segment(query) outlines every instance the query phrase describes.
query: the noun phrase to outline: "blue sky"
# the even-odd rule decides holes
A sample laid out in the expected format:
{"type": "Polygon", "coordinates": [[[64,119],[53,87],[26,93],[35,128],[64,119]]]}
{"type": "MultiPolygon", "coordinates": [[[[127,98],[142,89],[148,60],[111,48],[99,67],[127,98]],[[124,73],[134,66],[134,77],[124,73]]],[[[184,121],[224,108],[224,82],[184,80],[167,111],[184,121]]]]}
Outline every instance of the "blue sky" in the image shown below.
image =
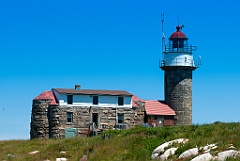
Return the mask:
{"type": "Polygon", "coordinates": [[[164,28],[166,37],[170,36],[178,23],[178,14],[180,24],[184,24],[183,32],[187,35],[190,44],[195,45],[199,48],[194,54],[195,58],[202,56],[202,66],[193,73],[193,124],[211,123],[215,121],[234,122],[240,121],[239,115],[240,111],[240,100],[239,96],[240,87],[239,82],[240,78],[239,69],[240,60],[239,43],[240,31],[239,33],[240,2],[236,0],[226,1],[222,0],[216,1],[203,0],[199,1],[185,0],[180,1],[172,0],[153,0],[149,1],[143,0],[91,0],[87,1],[79,0],[66,1],[62,0],[37,0],[33,1],[27,0],[18,1],[14,0],[0,0],[0,126],[0,140],[7,139],[29,139],[31,107],[33,99],[43,91],[58,87],[73,88],[75,84],[81,84],[82,88],[89,89],[117,89],[126,90],[133,93],[142,99],[164,99],[163,82],[163,72],[159,68],[158,63],[161,58],[161,13],[165,14],[164,28]]]}

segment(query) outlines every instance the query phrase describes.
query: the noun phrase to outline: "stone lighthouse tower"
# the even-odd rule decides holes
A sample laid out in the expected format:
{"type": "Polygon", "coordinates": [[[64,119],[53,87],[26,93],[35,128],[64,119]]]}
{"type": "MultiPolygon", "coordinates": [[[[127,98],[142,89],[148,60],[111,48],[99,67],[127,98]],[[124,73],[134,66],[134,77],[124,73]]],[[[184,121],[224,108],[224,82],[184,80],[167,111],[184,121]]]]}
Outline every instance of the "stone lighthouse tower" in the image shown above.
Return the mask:
{"type": "Polygon", "coordinates": [[[185,34],[181,31],[182,27],[178,26],[176,28],[176,32],[172,33],[169,39],[169,43],[165,45],[163,42],[163,56],[162,60],[160,64],[160,68],[164,71],[164,90],[165,100],[168,105],[174,110],[176,114],[175,119],[175,125],[192,125],[192,73],[199,65],[194,61],[193,56],[193,51],[196,51],[196,46],[191,46],[193,45],[188,44],[188,39],[185,34]]]}

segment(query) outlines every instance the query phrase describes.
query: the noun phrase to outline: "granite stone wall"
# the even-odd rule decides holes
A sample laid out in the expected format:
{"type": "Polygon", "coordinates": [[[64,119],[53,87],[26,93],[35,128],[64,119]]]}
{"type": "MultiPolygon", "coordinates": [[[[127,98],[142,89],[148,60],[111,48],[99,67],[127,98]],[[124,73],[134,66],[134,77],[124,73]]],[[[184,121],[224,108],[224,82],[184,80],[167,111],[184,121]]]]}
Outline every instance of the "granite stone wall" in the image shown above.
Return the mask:
{"type": "Polygon", "coordinates": [[[32,108],[31,121],[30,127],[31,125],[30,135],[31,139],[38,138],[49,138],[49,127],[48,112],[49,102],[50,104],[51,100],[33,100],[32,108]]]}
{"type": "Polygon", "coordinates": [[[176,114],[175,119],[175,125],[192,125],[192,74],[193,68],[189,67],[179,67],[173,68],[165,68],[164,71],[165,83],[164,81],[165,96],[165,100],[168,105],[174,110],[176,114]]]}
{"type": "Polygon", "coordinates": [[[77,130],[77,136],[85,136],[88,134],[90,125],[92,126],[93,114],[98,114],[98,129],[111,129],[115,128],[116,122],[116,114],[124,114],[124,124],[126,124],[128,128],[144,123],[144,104],[139,102],[138,108],[124,108],[104,107],[97,107],[71,106],[67,106],[49,105],[50,101],[38,100],[34,100],[32,110],[32,114],[33,116],[31,122],[31,139],[36,138],[65,138],[65,128],[73,128],[77,130]],[[67,121],[67,113],[72,113],[72,121],[70,122],[67,121]]]}

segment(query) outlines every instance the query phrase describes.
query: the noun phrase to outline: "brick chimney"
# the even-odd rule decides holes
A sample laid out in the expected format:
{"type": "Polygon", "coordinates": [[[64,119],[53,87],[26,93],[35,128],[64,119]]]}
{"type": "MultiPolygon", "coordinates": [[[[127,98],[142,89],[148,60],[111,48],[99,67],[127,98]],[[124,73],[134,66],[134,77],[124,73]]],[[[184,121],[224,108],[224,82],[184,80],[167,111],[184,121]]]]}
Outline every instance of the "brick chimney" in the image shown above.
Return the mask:
{"type": "Polygon", "coordinates": [[[78,84],[75,85],[75,90],[80,90],[81,88],[82,87],[78,84]]]}

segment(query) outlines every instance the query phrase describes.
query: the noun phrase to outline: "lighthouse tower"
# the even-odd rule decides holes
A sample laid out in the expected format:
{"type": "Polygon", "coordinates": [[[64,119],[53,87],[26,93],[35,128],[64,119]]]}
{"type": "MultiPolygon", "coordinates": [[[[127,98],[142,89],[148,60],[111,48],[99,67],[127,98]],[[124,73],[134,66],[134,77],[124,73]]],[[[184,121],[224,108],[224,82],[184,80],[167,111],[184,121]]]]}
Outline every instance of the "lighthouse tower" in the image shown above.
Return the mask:
{"type": "Polygon", "coordinates": [[[188,39],[185,34],[181,31],[182,27],[176,26],[176,31],[170,36],[168,44],[164,45],[163,50],[163,57],[159,67],[164,71],[164,88],[165,102],[174,110],[176,114],[175,119],[175,125],[192,125],[192,72],[200,65],[196,62],[194,62],[193,55],[193,51],[196,51],[196,46],[191,46],[193,45],[188,44],[188,39]]]}

